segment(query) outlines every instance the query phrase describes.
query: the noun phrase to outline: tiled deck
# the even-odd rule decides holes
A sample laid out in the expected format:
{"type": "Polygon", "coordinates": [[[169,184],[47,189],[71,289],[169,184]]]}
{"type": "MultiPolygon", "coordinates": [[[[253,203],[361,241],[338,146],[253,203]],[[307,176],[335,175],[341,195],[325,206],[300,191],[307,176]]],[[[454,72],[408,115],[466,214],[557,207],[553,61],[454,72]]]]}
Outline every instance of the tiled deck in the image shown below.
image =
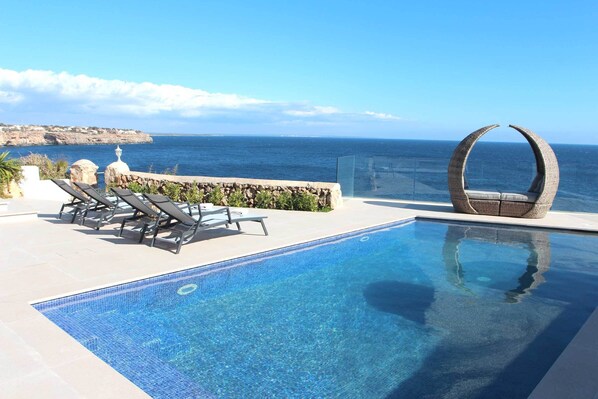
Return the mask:
{"type": "MultiPolygon", "coordinates": [[[[270,236],[264,237],[258,224],[245,223],[245,233],[239,234],[233,229],[227,233],[222,230],[207,231],[201,241],[184,246],[180,254],[136,244],[134,240],[116,238],[113,224],[98,231],[54,219],[59,203],[47,201],[11,201],[12,209],[16,211],[38,210],[39,219],[0,224],[0,398],[28,398],[33,397],[56,398],[147,398],[146,394],[74,340],[29,305],[34,302],[174,271],[386,223],[416,216],[440,219],[500,223],[598,232],[598,214],[552,212],[543,220],[530,220],[453,214],[451,205],[413,203],[368,199],[345,200],[345,207],[329,213],[310,213],[252,209],[252,213],[267,214],[270,236]]],[[[592,376],[598,375],[598,345],[593,338],[598,332],[598,314],[596,311],[584,328],[560,358],[533,394],[534,398],[581,397],[575,394],[593,392],[589,398],[597,398],[598,385],[592,376]],[[581,364],[583,372],[570,372],[573,364],[581,364]],[[568,369],[571,374],[565,382],[560,369],[568,369]]]]}

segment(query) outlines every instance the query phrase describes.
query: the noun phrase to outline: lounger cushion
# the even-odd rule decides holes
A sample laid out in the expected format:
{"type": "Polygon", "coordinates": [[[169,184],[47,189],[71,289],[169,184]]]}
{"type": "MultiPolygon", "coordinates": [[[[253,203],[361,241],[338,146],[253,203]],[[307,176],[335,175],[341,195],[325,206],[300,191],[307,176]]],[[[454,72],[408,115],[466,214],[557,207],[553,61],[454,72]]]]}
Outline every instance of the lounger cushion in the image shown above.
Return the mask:
{"type": "Polygon", "coordinates": [[[467,196],[471,199],[484,200],[500,200],[501,198],[501,193],[499,192],[489,191],[467,190],[466,191],[467,196]]]}
{"type": "Polygon", "coordinates": [[[537,201],[538,194],[530,192],[509,192],[505,193],[501,193],[501,200],[503,201],[524,202],[528,202],[533,203],[537,201]]]}

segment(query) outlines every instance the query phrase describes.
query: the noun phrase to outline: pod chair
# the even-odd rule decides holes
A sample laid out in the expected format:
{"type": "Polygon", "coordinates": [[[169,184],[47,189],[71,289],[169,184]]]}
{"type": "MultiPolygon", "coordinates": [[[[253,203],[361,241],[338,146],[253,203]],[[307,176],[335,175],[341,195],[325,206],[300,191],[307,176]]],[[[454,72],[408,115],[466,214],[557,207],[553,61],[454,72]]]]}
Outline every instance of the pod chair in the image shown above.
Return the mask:
{"type": "Polygon", "coordinates": [[[528,218],[543,218],[551,207],[559,186],[559,169],[557,159],[550,145],[538,135],[525,128],[513,125],[508,125],[523,135],[532,148],[536,162],[536,175],[527,191],[523,192],[476,191],[468,189],[464,176],[467,159],[476,142],[485,134],[500,125],[495,124],[484,127],[473,132],[460,142],[452,154],[448,169],[448,186],[454,210],[461,213],[528,218]]]}

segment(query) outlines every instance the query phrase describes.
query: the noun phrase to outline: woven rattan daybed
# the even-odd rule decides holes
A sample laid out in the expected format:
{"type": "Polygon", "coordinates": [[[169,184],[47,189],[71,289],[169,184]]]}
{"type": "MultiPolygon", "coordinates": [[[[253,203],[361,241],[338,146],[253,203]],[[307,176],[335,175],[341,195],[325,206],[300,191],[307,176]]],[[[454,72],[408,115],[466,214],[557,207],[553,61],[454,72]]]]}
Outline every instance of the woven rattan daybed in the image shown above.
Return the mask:
{"type": "Polygon", "coordinates": [[[532,148],[536,161],[536,169],[537,173],[527,192],[520,193],[514,192],[469,191],[464,176],[467,159],[475,143],[487,132],[499,126],[496,124],[484,127],[472,133],[460,142],[453,153],[448,167],[448,182],[451,199],[455,211],[463,213],[528,218],[543,218],[551,207],[558,188],[559,180],[559,171],[557,159],[550,145],[539,136],[527,129],[513,125],[508,125],[524,136],[532,148]]]}

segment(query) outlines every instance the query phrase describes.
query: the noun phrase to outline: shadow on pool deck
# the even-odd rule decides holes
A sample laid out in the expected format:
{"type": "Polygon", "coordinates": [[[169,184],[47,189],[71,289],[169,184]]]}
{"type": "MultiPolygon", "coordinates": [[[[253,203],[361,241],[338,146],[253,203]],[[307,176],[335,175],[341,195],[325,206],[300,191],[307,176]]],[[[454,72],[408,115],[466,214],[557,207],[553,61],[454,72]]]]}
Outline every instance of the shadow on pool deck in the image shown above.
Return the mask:
{"type": "Polygon", "coordinates": [[[445,212],[452,213],[455,211],[451,205],[441,204],[419,203],[407,203],[392,201],[364,200],[364,203],[369,205],[408,209],[413,210],[418,210],[438,212],[445,212]]]}

